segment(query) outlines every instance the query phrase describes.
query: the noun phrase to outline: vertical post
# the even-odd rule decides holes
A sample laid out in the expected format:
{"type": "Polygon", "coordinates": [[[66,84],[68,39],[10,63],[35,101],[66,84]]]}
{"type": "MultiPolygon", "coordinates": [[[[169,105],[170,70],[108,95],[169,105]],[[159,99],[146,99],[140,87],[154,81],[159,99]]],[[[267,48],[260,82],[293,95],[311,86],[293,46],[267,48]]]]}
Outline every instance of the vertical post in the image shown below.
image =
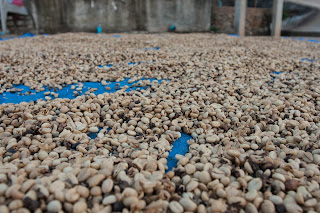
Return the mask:
{"type": "Polygon", "coordinates": [[[283,6],[284,0],[273,0],[273,8],[272,23],[272,27],[271,32],[272,36],[276,37],[280,37],[281,35],[282,16],[283,10],[283,6]]]}
{"type": "Polygon", "coordinates": [[[3,33],[5,34],[7,30],[6,26],[7,14],[7,4],[8,4],[7,0],[0,0],[0,10],[2,30],[3,33]]]}
{"type": "Polygon", "coordinates": [[[31,1],[31,14],[30,14],[32,17],[34,23],[35,31],[36,29],[36,34],[39,34],[39,24],[38,20],[37,9],[35,4],[34,1],[31,1]]]}
{"type": "Polygon", "coordinates": [[[238,34],[240,36],[244,36],[245,34],[245,28],[246,14],[247,0],[236,0],[235,9],[235,28],[236,34],[238,34]]]}

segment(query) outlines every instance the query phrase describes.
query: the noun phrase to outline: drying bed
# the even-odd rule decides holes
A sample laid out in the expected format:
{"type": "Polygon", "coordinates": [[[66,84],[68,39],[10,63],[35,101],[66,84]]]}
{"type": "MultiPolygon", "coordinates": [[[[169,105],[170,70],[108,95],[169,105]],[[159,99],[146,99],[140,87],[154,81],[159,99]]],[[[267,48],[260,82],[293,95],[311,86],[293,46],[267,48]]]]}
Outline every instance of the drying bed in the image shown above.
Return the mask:
{"type": "Polygon", "coordinates": [[[268,37],[241,37],[209,34],[121,34],[116,36],[105,34],[68,33],[0,41],[0,212],[175,212],[319,212],[320,151],[319,144],[320,127],[319,108],[320,102],[319,43],[301,40],[275,39],[268,37]]]}

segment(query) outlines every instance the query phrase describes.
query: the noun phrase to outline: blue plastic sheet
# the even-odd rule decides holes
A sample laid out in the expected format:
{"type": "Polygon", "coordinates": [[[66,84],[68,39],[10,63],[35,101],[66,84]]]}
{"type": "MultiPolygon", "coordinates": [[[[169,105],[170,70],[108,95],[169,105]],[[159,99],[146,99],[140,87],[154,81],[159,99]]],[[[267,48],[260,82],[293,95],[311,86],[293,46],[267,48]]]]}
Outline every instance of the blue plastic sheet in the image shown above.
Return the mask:
{"type": "Polygon", "coordinates": [[[228,34],[228,36],[241,37],[239,35],[235,34],[228,34]]]}
{"type": "MultiPolygon", "coordinates": [[[[148,64],[153,63],[155,63],[155,61],[151,61],[153,62],[137,62],[139,63],[133,62],[129,62],[128,65],[145,64],[144,63],[148,64]]],[[[108,64],[106,65],[98,65],[99,68],[107,67],[111,67],[116,66],[112,64],[108,64]]]]}
{"type": "Polygon", "coordinates": [[[278,71],[274,71],[270,72],[270,73],[278,75],[284,72],[278,71]]]}
{"type": "MultiPolygon", "coordinates": [[[[268,73],[278,75],[285,72],[277,71],[272,71],[268,73]]],[[[272,83],[274,81],[276,77],[272,75],[270,75],[272,79],[271,78],[272,83]]],[[[265,83],[269,86],[270,85],[269,82],[267,82],[265,83]]]]}
{"type": "Polygon", "coordinates": [[[100,131],[104,128],[101,127],[98,127],[99,131],[95,133],[93,133],[93,132],[88,135],[91,139],[95,139],[100,131]]]}
{"type": "Polygon", "coordinates": [[[320,43],[320,40],[308,39],[306,39],[302,37],[296,38],[294,37],[289,37],[285,36],[282,38],[286,39],[290,39],[291,38],[292,40],[296,40],[309,42],[316,43],[320,43]]]}
{"type": "MultiPolygon", "coordinates": [[[[88,135],[91,139],[95,139],[100,131],[104,128],[100,127],[98,127],[99,131],[95,133],[91,133],[88,135]]],[[[108,132],[112,129],[110,128],[108,128],[107,131],[108,132]]]]}
{"type": "MultiPolygon", "coordinates": [[[[17,38],[22,38],[35,37],[36,35],[29,32],[28,32],[24,34],[16,37],[2,38],[0,38],[0,41],[9,40],[17,38]]],[[[44,36],[50,36],[47,34],[41,34],[44,36]]]]}
{"type": "Polygon", "coordinates": [[[318,40],[314,40],[310,39],[305,41],[316,43],[320,43],[320,41],[318,40]]]}
{"type": "Polygon", "coordinates": [[[3,38],[2,41],[14,39],[14,37],[10,37],[8,38],[3,38]]]}
{"type": "MultiPolygon", "coordinates": [[[[168,172],[172,170],[173,168],[177,166],[178,159],[177,161],[175,157],[178,154],[183,155],[187,154],[189,151],[189,145],[187,142],[188,140],[193,139],[190,135],[183,133],[181,133],[181,137],[178,139],[173,143],[173,147],[169,153],[169,155],[167,159],[167,164],[168,168],[166,172],[168,172]]],[[[88,135],[91,139],[95,139],[96,138],[98,134],[103,128],[99,127],[99,131],[95,133],[91,133],[88,135]]],[[[106,129],[109,131],[112,129],[110,128],[106,129]]]]}
{"type": "MultiPolygon", "coordinates": [[[[183,133],[181,133],[181,137],[178,139],[173,143],[173,147],[169,153],[169,155],[167,159],[167,164],[168,168],[166,172],[168,172],[172,170],[173,168],[177,166],[178,159],[177,161],[175,157],[178,154],[183,155],[187,154],[189,151],[189,145],[187,142],[188,140],[193,139],[190,135],[183,133]]],[[[99,127],[99,131],[95,133],[91,133],[88,135],[91,139],[95,139],[96,138],[98,134],[103,128],[99,127]]],[[[110,128],[106,129],[109,131],[112,129],[110,128]]]]}
{"type": "MultiPolygon", "coordinates": [[[[14,85],[14,89],[20,89],[21,91],[13,93],[11,92],[6,92],[0,95],[0,104],[5,103],[15,103],[35,101],[40,99],[44,99],[45,95],[44,93],[49,91],[59,94],[59,98],[67,98],[71,99],[75,98],[73,91],[77,91],[81,95],[88,91],[92,88],[97,88],[97,90],[93,93],[97,95],[99,94],[106,93],[106,92],[111,93],[115,92],[123,87],[127,85],[129,87],[126,91],[141,89],[147,89],[147,87],[143,87],[139,85],[134,87],[133,84],[135,84],[139,81],[132,82],[134,83],[129,83],[129,78],[128,78],[120,82],[108,82],[109,84],[105,86],[102,85],[101,82],[86,82],[82,83],[83,84],[82,91],[72,90],[71,87],[73,85],[78,88],[80,84],[75,84],[68,85],[64,87],[60,90],[55,91],[45,86],[45,90],[43,91],[37,92],[24,85],[14,85]],[[109,87],[111,89],[106,91],[105,87],[109,87]],[[115,85],[119,83],[119,86],[115,85]],[[31,94],[25,94],[29,92],[31,94]]],[[[152,81],[157,80],[160,84],[162,80],[152,79],[147,79],[152,81]]],[[[48,95],[52,98],[55,96],[48,95]]],[[[141,80],[146,80],[145,78],[141,80]]]]}
{"type": "Polygon", "coordinates": [[[100,65],[97,67],[101,68],[105,66],[108,67],[112,67],[113,65],[114,64],[109,64],[107,65],[100,65]]]}
{"type": "MultiPolygon", "coordinates": [[[[84,83],[68,85],[59,90],[54,91],[52,88],[50,89],[44,85],[45,90],[43,91],[37,92],[24,85],[14,85],[13,88],[22,90],[14,93],[6,92],[0,95],[0,104],[5,103],[17,103],[34,101],[45,98],[44,93],[50,91],[59,94],[59,98],[67,98],[71,99],[75,98],[73,91],[77,91],[81,95],[88,91],[92,88],[98,88],[93,94],[111,93],[115,92],[128,84],[129,87],[126,91],[141,89],[147,89],[147,87],[143,87],[139,85],[131,86],[139,81],[128,83],[128,79],[123,80],[125,81],[117,82],[108,82],[108,85],[104,86],[99,82],[84,82],[84,83]],[[83,84],[82,91],[72,90],[71,87],[73,85],[77,88],[81,84],[83,84]],[[110,90],[106,90],[105,87],[110,87],[110,90]],[[118,82],[120,86],[115,86],[118,82]],[[28,95],[25,93],[29,93],[28,95]]],[[[181,137],[173,143],[173,147],[168,156],[167,161],[167,165],[168,167],[167,172],[172,170],[172,168],[176,167],[178,161],[175,158],[176,154],[184,155],[189,152],[189,146],[187,141],[193,138],[189,135],[181,132],[181,137]]],[[[90,133],[88,136],[92,139],[96,138],[98,134],[103,128],[99,127],[99,131],[95,133],[90,133]]],[[[31,33],[27,33],[17,37],[20,38],[34,37],[35,35],[31,33]]],[[[156,47],[152,48],[145,48],[146,51],[151,50],[159,50],[161,47],[156,47]]],[[[112,64],[108,64],[106,65],[99,65],[100,69],[105,66],[110,67],[115,66],[112,64]]],[[[135,63],[131,61],[128,65],[140,64],[144,62],[135,63]]],[[[112,35],[112,37],[121,38],[121,35],[112,35]]],[[[15,38],[11,37],[12,38],[0,39],[1,40],[7,40],[15,38]]],[[[44,36],[48,36],[48,34],[43,34],[44,36]]],[[[148,79],[152,81],[157,79],[148,79]]],[[[163,80],[157,80],[159,83],[163,80]]],[[[47,95],[53,98],[55,98],[51,95],[47,95]]],[[[108,38],[106,36],[102,38],[108,38]]],[[[150,62],[154,64],[154,61],[150,62]]],[[[111,129],[109,127],[108,131],[111,129]]]]}
{"type": "Polygon", "coordinates": [[[305,58],[301,59],[301,61],[305,61],[313,63],[315,60],[316,59],[312,59],[305,58]]]}
{"type": "MultiPolygon", "coordinates": [[[[315,43],[320,43],[320,40],[308,39],[306,39],[302,37],[297,38],[293,37],[290,37],[284,36],[281,38],[288,39],[303,41],[315,43]]],[[[228,34],[228,36],[240,37],[239,35],[235,34],[228,34]]]]}
{"type": "MultiPolygon", "coordinates": [[[[46,89],[43,91],[37,92],[24,85],[15,85],[13,88],[22,90],[19,92],[12,93],[10,92],[6,92],[0,95],[0,103],[15,103],[35,101],[41,99],[45,98],[44,92],[53,91],[53,89],[49,90],[49,87],[43,87],[46,89]],[[30,95],[25,95],[26,91],[30,93],[30,95]]],[[[123,80],[125,81],[117,82],[111,82],[106,86],[112,88],[107,91],[103,85],[99,82],[86,82],[82,83],[83,84],[82,91],[77,91],[81,94],[79,95],[83,94],[91,88],[95,88],[99,89],[94,92],[94,94],[101,94],[106,92],[111,93],[116,91],[122,87],[126,85],[132,86],[126,90],[128,91],[140,89],[147,89],[147,87],[143,87],[139,85],[133,86],[132,85],[138,82],[128,83],[128,79],[123,80]],[[115,86],[118,82],[120,86],[115,86]]],[[[173,143],[173,147],[169,154],[167,161],[168,168],[167,172],[173,170],[171,169],[177,165],[177,161],[175,158],[176,154],[184,155],[189,152],[189,146],[187,143],[187,141],[193,138],[191,136],[181,132],[181,137],[173,143]]],[[[75,98],[73,92],[78,90],[72,90],[71,87],[73,85],[77,88],[80,84],[72,84],[64,87],[60,90],[55,91],[55,93],[59,94],[59,98],[67,98],[71,99],[75,98]]],[[[98,133],[90,133],[88,136],[92,139],[96,138],[101,129],[100,127],[98,133]]],[[[152,81],[157,79],[148,79],[152,81]]],[[[157,80],[159,83],[163,80],[157,80]]],[[[53,98],[50,94],[49,96],[53,98]]]]}
{"type": "Polygon", "coordinates": [[[143,50],[147,51],[152,50],[150,51],[158,50],[161,48],[157,46],[158,47],[151,48],[147,48],[141,49],[143,48],[138,48],[138,50],[143,50]]]}
{"type": "Polygon", "coordinates": [[[167,159],[167,164],[168,168],[166,172],[173,170],[171,169],[175,167],[176,167],[178,161],[175,159],[176,154],[184,155],[189,152],[189,145],[187,142],[188,140],[193,139],[190,135],[183,133],[181,133],[181,137],[173,143],[173,147],[171,150],[167,159]]]}
{"type": "Polygon", "coordinates": [[[22,35],[18,36],[18,38],[23,38],[32,37],[36,36],[36,35],[29,32],[26,33],[22,35]]]}

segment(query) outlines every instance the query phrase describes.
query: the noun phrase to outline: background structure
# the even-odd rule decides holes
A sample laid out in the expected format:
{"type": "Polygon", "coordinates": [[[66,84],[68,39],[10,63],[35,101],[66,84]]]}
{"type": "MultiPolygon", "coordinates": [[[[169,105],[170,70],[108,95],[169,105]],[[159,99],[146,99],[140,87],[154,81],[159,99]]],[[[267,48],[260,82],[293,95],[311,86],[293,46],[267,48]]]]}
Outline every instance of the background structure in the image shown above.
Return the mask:
{"type": "MultiPolygon", "coordinates": [[[[234,4],[235,0],[75,0],[71,1],[59,0],[41,1],[43,0],[29,0],[35,4],[40,33],[79,32],[95,32],[98,25],[101,24],[102,32],[130,32],[134,31],[157,32],[165,32],[173,29],[177,32],[199,32],[212,31],[222,33],[235,33],[234,22],[235,11],[234,4]]],[[[246,31],[246,35],[270,35],[270,27],[272,20],[272,12],[273,0],[247,0],[246,31]]],[[[285,3],[283,14],[283,32],[290,33],[303,24],[305,20],[309,20],[319,14],[317,10],[304,6],[291,3],[285,3]]],[[[11,33],[23,33],[32,29],[32,22],[25,17],[17,15],[11,14],[7,25],[11,33]]]]}

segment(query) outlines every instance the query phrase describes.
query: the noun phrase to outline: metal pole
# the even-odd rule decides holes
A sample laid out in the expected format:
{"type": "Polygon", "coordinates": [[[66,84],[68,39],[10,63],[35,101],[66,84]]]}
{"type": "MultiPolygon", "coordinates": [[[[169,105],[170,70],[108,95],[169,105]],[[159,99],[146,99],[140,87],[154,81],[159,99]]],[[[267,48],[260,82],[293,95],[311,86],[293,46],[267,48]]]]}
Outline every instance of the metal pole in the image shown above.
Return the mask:
{"type": "Polygon", "coordinates": [[[273,3],[273,9],[272,24],[271,35],[275,37],[280,37],[281,35],[282,16],[283,10],[283,6],[284,0],[274,0],[273,3]]]}
{"type": "Polygon", "coordinates": [[[236,0],[235,9],[235,28],[236,34],[238,34],[240,36],[244,36],[245,34],[245,28],[246,14],[247,0],[236,0]]]}

